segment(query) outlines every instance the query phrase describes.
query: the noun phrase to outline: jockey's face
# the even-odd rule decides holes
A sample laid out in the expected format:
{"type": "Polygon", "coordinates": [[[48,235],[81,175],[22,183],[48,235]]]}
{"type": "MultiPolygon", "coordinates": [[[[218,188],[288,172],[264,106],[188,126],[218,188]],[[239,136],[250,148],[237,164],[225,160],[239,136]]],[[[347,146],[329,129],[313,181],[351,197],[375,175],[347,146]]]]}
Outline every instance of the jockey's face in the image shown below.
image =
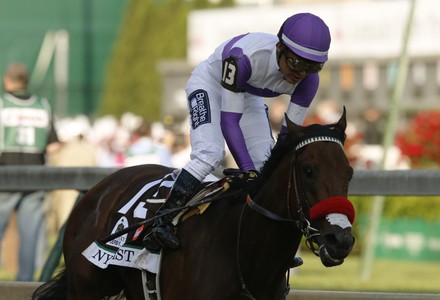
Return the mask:
{"type": "Polygon", "coordinates": [[[304,59],[287,49],[287,47],[280,43],[277,44],[278,58],[278,63],[281,71],[287,81],[292,84],[296,84],[308,74],[311,73],[316,73],[320,71],[323,67],[323,63],[319,63],[304,59]]]}

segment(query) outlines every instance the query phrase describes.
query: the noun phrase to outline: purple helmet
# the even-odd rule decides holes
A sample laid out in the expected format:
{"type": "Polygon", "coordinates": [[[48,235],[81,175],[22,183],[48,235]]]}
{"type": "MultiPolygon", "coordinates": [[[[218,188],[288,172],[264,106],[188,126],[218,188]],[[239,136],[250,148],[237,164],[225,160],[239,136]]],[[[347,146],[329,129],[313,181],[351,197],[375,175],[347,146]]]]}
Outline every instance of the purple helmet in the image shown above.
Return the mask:
{"type": "Polygon", "coordinates": [[[294,53],[306,59],[318,62],[326,62],[328,59],[328,52],[331,40],[329,29],[322,19],[310,13],[300,13],[292,16],[285,20],[279,31],[278,36],[279,40],[289,48],[294,53]]]}

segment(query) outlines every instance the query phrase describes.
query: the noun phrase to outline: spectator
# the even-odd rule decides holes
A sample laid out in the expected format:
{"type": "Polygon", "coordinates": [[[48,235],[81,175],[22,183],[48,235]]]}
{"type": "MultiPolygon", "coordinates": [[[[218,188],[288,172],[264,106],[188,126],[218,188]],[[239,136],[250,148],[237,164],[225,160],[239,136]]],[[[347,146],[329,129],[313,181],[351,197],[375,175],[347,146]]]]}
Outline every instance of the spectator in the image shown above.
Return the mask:
{"type": "Polygon", "coordinates": [[[164,145],[156,141],[152,137],[151,128],[151,124],[145,121],[143,121],[135,131],[131,135],[131,142],[127,150],[125,157],[125,166],[130,166],[142,164],[159,164],[171,167],[173,166],[172,159],[172,155],[170,150],[164,145]]]}
{"type": "MultiPolygon", "coordinates": [[[[3,77],[4,88],[6,92],[0,96],[0,127],[2,134],[0,138],[0,165],[45,165],[45,153],[56,151],[60,145],[54,128],[51,108],[47,99],[31,94],[28,90],[29,77],[27,67],[20,63],[10,63],[3,77]]],[[[2,239],[9,219],[15,210],[17,217],[17,223],[20,241],[19,254],[19,269],[17,281],[32,281],[34,277],[38,239],[40,233],[44,225],[45,214],[44,209],[45,191],[36,191],[34,192],[0,192],[0,239],[2,239]]]]}
{"type": "MultiPolygon", "coordinates": [[[[85,140],[85,138],[81,132],[74,137],[72,137],[68,140],[63,142],[63,147],[53,155],[50,155],[47,163],[52,166],[61,167],[93,167],[97,165],[96,156],[96,148],[85,140]]],[[[56,190],[51,192],[49,196],[49,206],[52,213],[53,211],[55,218],[56,230],[59,230],[61,226],[65,223],[74,205],[79,193],[77,190],[56,190]]]]}

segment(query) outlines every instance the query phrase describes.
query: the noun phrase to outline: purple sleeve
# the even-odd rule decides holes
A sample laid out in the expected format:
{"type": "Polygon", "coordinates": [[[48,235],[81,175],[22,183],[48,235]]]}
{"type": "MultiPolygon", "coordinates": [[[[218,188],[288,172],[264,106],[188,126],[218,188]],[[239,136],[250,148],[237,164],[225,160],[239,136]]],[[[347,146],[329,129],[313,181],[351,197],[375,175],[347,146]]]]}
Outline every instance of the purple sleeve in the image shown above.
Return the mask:
{"type": "Polygon", "coordinates": [[[309,107],[317,92],[319,84],[319,75],[316,73],[312,73],[299,82],[293,93],[291,97],[291,102],[303,107],[309,107]]]}
{"type": "Polygon", "coordinates": [[[239,122],[242,115],[241,113],[221,112],[221,127],[224,138],[233,157],[239,168],[243,171],[252,170],[256,170],[246,146],[243,134],[239,125],[239,122]]]}

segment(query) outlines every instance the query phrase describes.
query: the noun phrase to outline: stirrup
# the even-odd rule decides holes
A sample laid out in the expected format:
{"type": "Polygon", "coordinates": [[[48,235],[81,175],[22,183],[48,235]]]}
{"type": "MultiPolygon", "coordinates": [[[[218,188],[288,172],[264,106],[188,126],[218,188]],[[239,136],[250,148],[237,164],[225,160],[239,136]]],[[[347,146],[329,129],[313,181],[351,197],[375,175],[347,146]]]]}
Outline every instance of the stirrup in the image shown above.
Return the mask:
{"type": "Polygon", "coordinates": [[[152,228],[151,232],[144,237],[143,242],[144,245],[147,250],[153,253],[158,253],[161,248],[165,248],[175,250],[179,248],[180,244],[178,239],[174,232],[174,226],[169,223],[162,223],[156,227],[152,228]]]}
{"type": "Polygon", "coordinates": [[[155,237],[153,232],[152,231],[145,235],[142,242],[142,243],[146,249],[147,250],[151,253],[153,253],[157,254],[160,252],[161,246],[160,244],[155,237]]]}
{"type": "Polygon", "coordinates": [[[303,264],[303,260],[299,257],[297,257],[295,256],[290,263],[289,267],[292,268],[298,267],[302,265],[303,264]]]}

